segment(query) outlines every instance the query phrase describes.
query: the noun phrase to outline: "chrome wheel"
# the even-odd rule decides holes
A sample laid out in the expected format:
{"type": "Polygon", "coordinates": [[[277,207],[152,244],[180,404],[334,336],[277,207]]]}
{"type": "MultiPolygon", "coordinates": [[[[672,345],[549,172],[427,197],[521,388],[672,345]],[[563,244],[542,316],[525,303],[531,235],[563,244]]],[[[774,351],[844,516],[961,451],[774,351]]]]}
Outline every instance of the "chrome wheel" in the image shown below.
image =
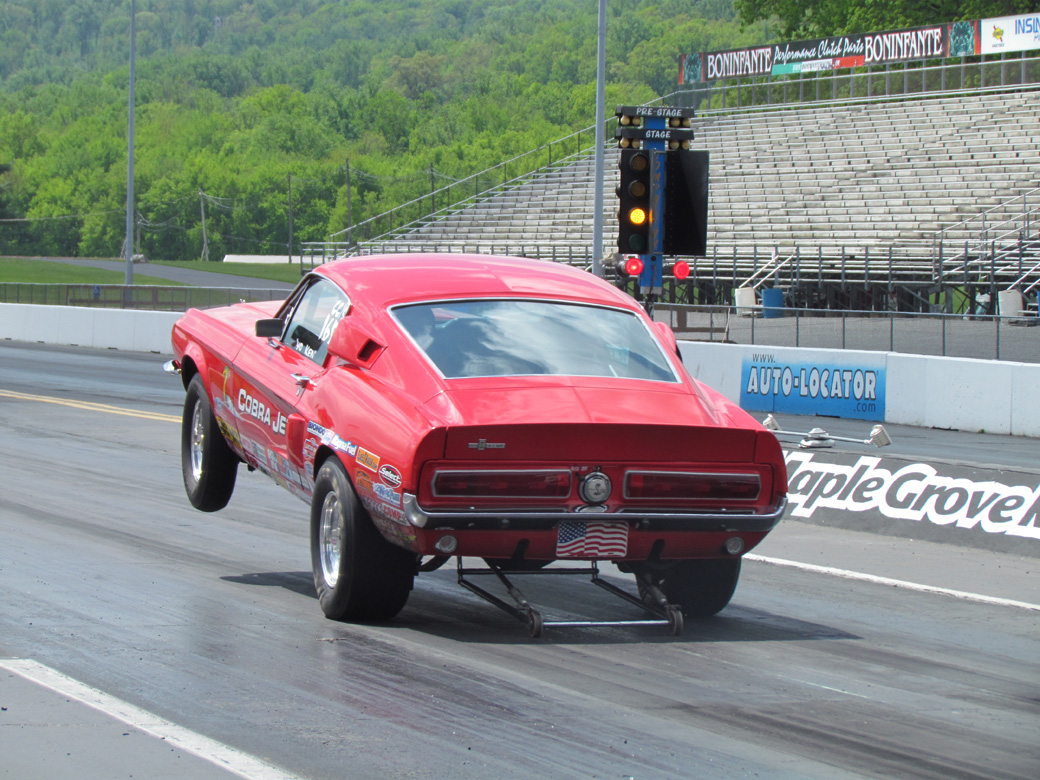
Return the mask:
{"type": "Polygon", "coordinates": [[[341,521],[339,502],[335,491],[330,491],[325,497],[321,508],[319,538],[320,559],[323,579],[328,588],[334,589],[338,581],[340,565],[343,525],[341,521]]]}
{"type": "Polygon", "coordinates": [[[197,482],[202,479],[203,469],[203,449],[205,441],[205,425],[204,410],[200,399],[195,405],[192,416],[190,446],[190,459],[192,476],[197,482]]]}
{"type": "Polygon", "coordinates": [[[187,495],[192,505],[201,511],[212,512],[224,508],[228,503],[234,488],[239,458],[227,442],[211,407],[201,374],[196,373],[189,382],[183,410],[181,429],[181,457],[182,475],[187,495]]]}
{"type": "Polygon", "coordinates": [[[324,614],[331,619],[343,621],[386,621],[395,616],[407,601],[417,565],[417,556],[410,551],[400,548],[383,538],[359,501],[344,465],[334,453],[324,460],[316,474],[310,514],[310,542],[312,571],[316,594],[324,614]]]}

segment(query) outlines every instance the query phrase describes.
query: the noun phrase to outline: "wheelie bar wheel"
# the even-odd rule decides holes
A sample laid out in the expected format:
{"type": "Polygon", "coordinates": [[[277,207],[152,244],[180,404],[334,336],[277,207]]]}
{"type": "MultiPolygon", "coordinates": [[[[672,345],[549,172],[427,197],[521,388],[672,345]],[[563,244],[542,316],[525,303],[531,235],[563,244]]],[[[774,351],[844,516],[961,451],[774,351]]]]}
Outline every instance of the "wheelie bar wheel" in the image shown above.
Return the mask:
{"type": "Polygon", "coordinates": [[[674,605],[668,605],[666,608],[666,615],[668,622],[669,632],[671,636],[681,636],[684,626],[682,612],[680,608],[674,605]]]}
{"type": "MultiPolygon", "coordinates": [[[[543,628],[543,619],[540,613],[533,609],[528,610],[528,619],[527,619],[530,637],[537,638],[541,636],[543,628]]],[[[680,626],[681,624],[681,616],[680,618],[680,626]]]]}

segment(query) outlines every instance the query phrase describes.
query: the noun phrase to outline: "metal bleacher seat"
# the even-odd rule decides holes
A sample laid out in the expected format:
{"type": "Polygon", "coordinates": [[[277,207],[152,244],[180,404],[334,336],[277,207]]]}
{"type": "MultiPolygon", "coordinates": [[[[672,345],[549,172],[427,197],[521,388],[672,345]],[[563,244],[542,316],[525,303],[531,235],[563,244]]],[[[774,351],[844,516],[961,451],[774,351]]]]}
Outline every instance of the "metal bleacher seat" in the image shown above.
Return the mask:
{"type": "MultiPolygon", "coordinates": [[[[751,247],[792,247],[794,240],[807,258],[819,252],[879,256],[895,242],[922,254],[942,229],[948,242],[963,242],[972,228],[958,229],[958,224],[987,208],[997,208],[1040,184],[1040,90],[976,95],[947,94],[913,100],[851,105],[833,104],[738,112],[706,111],[695,119],[695,146],[710,151],[709,247],[723,257],[751,247]]],[[[565,161],[366,243],[362,250],[426,248],[509,251],[526,246],[557,259],[587,262],[592,241],[594,169],[591,149],[565,161]]],[[[612,245],[616,224],[617,150],[607,151],[603,219],[605,244],[612,245]]]]}

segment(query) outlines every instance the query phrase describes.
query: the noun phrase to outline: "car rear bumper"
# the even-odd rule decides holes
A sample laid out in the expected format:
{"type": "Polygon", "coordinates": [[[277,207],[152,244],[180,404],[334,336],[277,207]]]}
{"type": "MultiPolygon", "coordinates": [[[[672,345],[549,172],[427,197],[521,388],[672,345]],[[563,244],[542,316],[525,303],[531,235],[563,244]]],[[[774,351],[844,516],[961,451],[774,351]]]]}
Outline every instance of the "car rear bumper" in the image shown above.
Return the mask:
{"type": "Polygon", "coordinates": [[[629,522],[634,530],[653,532],[695,532],[768,533],[782,519],[787,503],[786,497],[774,508],[764,513],[720,512],[677,512],[635,511],[612,513],[551,512],[533,511],[528,512],[506,511],[501,512],[459,511],[443,512],[425,510],[419,507],[416,497],[406,493],[403,498],[404,517],[414,528],[428,530],[471,530],[484,531],[503,530],[526,531],[550,530],[561,522],[604,520],[629,522]]]}

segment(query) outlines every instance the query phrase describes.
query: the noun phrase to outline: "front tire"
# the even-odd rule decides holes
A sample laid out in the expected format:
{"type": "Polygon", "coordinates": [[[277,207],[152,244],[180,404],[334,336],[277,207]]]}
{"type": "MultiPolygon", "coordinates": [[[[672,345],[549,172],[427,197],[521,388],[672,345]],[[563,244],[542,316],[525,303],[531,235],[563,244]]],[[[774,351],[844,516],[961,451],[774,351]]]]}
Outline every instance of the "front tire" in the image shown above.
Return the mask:
{"type": "Polygon", "coordinates": [[[200,511],[211,512],[225,508],[234,490],[239,459],[228,445],[219,428],[201,374],[195,374],[188,385],[182,420],[182,474],[186,492],[191,504],[200,511]]]}
{"type": "Polygon", "coordinates": [[[320,605],[326,617],[337,621],[380,622],[390,620],[404,607],[412,588],[417,560],[415,555],[386,541],[378,532],[367,513],[360,504],[341,461],[333,454],[322,464],[316,477],[311,509],[311,545],[313,577],[320,605]]]}

